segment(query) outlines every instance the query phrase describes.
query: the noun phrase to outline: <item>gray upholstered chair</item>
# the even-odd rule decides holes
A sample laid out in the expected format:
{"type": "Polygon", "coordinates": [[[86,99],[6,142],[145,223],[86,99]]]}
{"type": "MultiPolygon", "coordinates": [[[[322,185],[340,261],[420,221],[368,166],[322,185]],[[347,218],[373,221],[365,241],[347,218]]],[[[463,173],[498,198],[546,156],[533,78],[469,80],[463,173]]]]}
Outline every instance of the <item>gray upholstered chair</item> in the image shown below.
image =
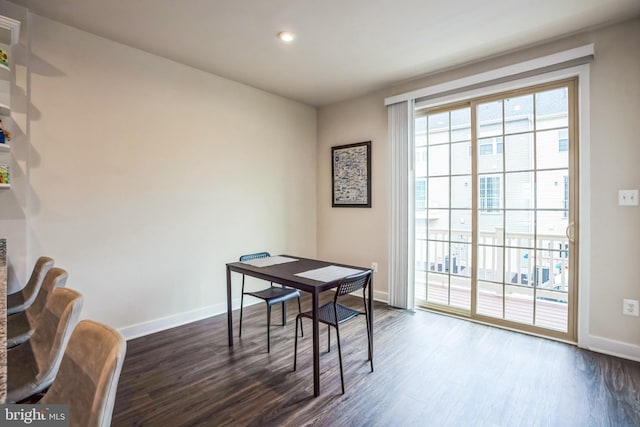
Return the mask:
{"type": "Polygon", "coordinates": [[[7,351],[7,403],[16,403],[42,391],[51,385],[60,367],[64,352],[73,330],[79,320],[83,299],[81,294],[74,290],[66,288],[56,288],[48,299],[37,327],[29,340],[7,351]]]}
{"type": "Polygon", "coordinates": [[[67,346],[57,375],[52,385],[39,403],[46,404],[70,404],[70,427],[106,427],[110,425],[118,383],[126,351],[126,342],[120,333],[105,325],[89,320],[79,322],[72,334],[67,346]]]}
{"type": "Polygon", "coordinates": [[[17,292],[7,295],[7,315],[11,315],[20,312],[25,311],[35,300],[41,288],[44,278],[47,273],[54,265],[54,260],[47,257],[40,257],[35,264],[29,280],[23,289],[17,292]]]}
{"type": "Polygon", "coordinates": [[[67,272],[64,269],[53,267],[46,274],[39,292],[34,301],[28,309],[7,317],[7,347],[10,348],[20,344],[28,340],[37,326],[41,314],[45,308],[48,298],[52,291],[56,288],[65,286],[68,276],[67,272]]]}

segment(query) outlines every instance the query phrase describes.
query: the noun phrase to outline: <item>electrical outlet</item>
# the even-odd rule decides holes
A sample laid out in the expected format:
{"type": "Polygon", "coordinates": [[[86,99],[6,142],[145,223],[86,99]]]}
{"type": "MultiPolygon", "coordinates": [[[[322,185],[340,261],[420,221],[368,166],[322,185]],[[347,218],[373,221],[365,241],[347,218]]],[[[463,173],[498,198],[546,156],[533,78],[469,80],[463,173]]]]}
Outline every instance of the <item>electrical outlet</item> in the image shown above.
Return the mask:
{"type": "Polygon", "coordinates": [[[638,206],[638,201],[639,193],[638,189],[626,189],[624,190],[619,190],[618,198],[618,202],[619,206],[638,206]]]}
{"type": "Polygon", "coordinates": [[[378,263],[376,262],[372,262],[371,265],[371,269],[374,271],[372,272],[377,272],[378,270],[378,263]]]}
{"type": "Polygon", "coordinates": [[[640,316],[639,305],[639,301],[637,300],[627,299],[623,299],[623,315],[636,316],[636,317],[640,316]]]}

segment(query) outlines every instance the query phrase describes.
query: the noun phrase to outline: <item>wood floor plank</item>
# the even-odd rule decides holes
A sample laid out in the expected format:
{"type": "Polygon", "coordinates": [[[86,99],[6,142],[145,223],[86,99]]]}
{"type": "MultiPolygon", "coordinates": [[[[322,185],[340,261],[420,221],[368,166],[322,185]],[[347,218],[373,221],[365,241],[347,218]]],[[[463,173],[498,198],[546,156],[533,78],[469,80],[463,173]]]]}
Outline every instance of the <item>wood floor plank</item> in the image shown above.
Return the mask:
{"type": "MultiPolygon", "coordinates": [[[[293,346],[297,304],[288,304],[288,325],[271,327],[271,353],[266,353],[266,324],[264,303],[245,308],[242,340],[237,337],[238,312],[234,313],[236,337],[233,349],[227,346],[226,315],[221,315],[130,341],[120,380],[113,417],[112,426],[484,426],[640,426],[640,363],[586,351],[560,342],[534,337],[424,311],[413,312],[397,310],[376,302],[374,322],[375,338],[374,373],[368,367],[364,318],[355,319],[341,327],[346,394],[341,396],[337,348],[333,330],[331,352],[326,352],[326,328],[321,327],[321,396],[313,398],[311,327],[306,323],[307,335],[299,341],[298,370],[293,372],[293,346]]],[[[273,322],[280,324],[280,310],[274,307],[273,322]]],[[[303,310],[310,308],[310,300],[303,296],[303,310]]]]}

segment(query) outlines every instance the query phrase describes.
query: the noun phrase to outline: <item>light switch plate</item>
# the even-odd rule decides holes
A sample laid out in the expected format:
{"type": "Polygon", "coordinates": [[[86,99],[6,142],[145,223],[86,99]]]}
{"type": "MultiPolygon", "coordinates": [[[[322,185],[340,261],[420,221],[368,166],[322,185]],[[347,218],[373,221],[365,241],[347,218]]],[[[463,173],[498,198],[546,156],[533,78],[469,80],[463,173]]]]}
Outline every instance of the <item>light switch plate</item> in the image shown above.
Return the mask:
{"type": "Polygon", "coordinates": [[[624,190],[619,190],[618,198],[618,202],[619,206],[638,206],[638,201],[639,193],[638,189],[626,189],[624,190]]]}

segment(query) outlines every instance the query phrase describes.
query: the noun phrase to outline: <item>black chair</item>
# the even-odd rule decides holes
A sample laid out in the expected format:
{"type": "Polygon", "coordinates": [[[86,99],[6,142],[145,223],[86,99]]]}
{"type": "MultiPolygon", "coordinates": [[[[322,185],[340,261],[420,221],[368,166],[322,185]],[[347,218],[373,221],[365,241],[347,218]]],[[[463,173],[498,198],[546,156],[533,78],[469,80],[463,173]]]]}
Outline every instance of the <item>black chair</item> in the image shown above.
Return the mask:
{"type": "MultiPolygon", "coordinates": [[[[286,301],[296,298],[298,299],[299,312],[301,312],[300,296],[300,292],[296,289],[274,286],[272,282],[270,287],[259,291],[249,292],[245,292],[245,277],[243,274],[242,281],[242,289],[240,313],[239,336],[241,338],[242,330],[243,304],[244,295],[248,295],[264,300],[267,306],[267,349],[270,353],[270,337],[271,315],[271,307],[278,303],[282,303],[282,326],[286,326],[286,301]]],[[[240,262],[269,257],[271,255],[267,252],[261,252],[252,254],[244,255],[239,258],[240,262]]]]}
{"type": "MultiPolygon", "coordinates": [[[[361,314],[365,314],[365,321],[367,328],[368,350],[368,360],[370,361],[371,371],[373,373],[373,361],[371,335],[367,305],[366,290],[370,283],[371,271],[369,270],[342,279],[335,293],[335,296],[333,301],[318,308],[319,317],[318,321],[328,325],[328,351],[330,351],[330,327],[333,326],[336,330],[339,356],[342,393],[344,395],[344,385],[339,326],[340,324],[352,319],[361,314]],[[338,299],[342,296],[359,290],[362,289],[363,293],[364,312],[362,312],[338,303],[338,299]]],[[[296,370],[297,360],[297,336],[298,318],[302,328],[302,317],[313,319],[313,311],[308,311],[298,315],[296,319],[296,334],[294,350],[294,371],[296,370]]]]}

